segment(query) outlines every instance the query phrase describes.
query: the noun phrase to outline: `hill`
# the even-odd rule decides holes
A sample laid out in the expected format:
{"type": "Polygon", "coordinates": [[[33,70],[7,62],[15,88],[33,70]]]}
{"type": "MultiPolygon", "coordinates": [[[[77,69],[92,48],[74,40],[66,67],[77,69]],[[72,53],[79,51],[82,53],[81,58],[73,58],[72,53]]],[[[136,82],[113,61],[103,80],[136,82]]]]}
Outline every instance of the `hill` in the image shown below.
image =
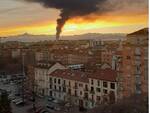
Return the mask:
{"type": "MultiPolygon", "coordinates": [[[[126,38],[125,39],[125,34],[106,34],[92,33],[88,33],[86,34],[80,35],[64,36],[60,37],[60,40],[125,40],[126,38]]],[[[4,42],[9,41],[13,41],[28,42],[35,42],[44,41],[55,40],[55,35],[34,35],[26,33],[24,34],[23,34],[15,36],[11,36],[3,38],[2,39],[1,41],[4,42]]]]}

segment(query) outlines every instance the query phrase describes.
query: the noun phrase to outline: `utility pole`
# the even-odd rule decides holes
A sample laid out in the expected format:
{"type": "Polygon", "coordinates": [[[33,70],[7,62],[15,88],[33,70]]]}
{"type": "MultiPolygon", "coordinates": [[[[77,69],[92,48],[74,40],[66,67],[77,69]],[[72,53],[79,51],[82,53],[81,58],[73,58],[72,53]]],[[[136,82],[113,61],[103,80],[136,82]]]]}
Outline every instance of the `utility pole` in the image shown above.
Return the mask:
{"type": "Polygon", "coordinates": [[[24,59],[25,53],[22,53],[22,76],[23,74],[22,83],[22,94],[23,104],[24,102],[24,84],[25,74],[24,63],[24,59]]]}

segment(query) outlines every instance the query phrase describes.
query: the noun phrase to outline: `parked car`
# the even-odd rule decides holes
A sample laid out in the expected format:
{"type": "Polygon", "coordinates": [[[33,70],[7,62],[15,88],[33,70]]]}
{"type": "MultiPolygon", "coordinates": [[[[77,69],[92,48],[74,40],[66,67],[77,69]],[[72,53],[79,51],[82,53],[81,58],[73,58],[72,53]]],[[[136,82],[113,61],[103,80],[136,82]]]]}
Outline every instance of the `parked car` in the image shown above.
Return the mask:
{"type": "Polygon", "coordinates": [[[55,98],[50,97],[46,100],[51,101],[55,100],[53,99],[55,98]]]}
{"type": "Polygon", "coordinates": [[[20,105],[24,104],[23,100],[20,100],[15,103],[16,105],[20,105]]]}
{"type": "Polygon", "coordinates": [[[60,111],[61,109],[61,108],[57,106],[53,108],[55,109],[53,110],[60,111]]]}
{"type": "Polygon", "coordinates": [[[16,99],[17,98],[13,95],[9,95],[8,97],[11,101],[16,99]]]}
{"type": "Polygon", "coordinates": [[[22,100],[20,100],[15,103],[15,104],[19,106],[21,105],[25,105],[26,103],[25,99],[24,101],[22,100]]]}
{"type": "Polygon", "coordinates": [[[23,99],[21,98],[17,98],[11,101],[14,103],[15,103],[23,99]]]}
{"type": "Polygon", "coordinates": [[[15,96],[20,96],[22,94],[18,93],[15,93],[15,96]]]}
{"type": "Polygon", "coordinates": [[[54,105],[50,104],[47,104],[46,107],[52,109],[54,109],[54,105]]]}
{"type": "Polygon", "coordinates": [[[54,99],[52,102],[56,104],[59,104],[60,102],[58,100],[54,99]]]}
{"type": "Polygon", "coordinates": [[[12,81],[9,83],[12,85],[16,84],[12,81]]]}
{"type": "Polygon", "coordinates": [[[35,97],[34,99],[32,95],[31,97],[28,97],[28,100],[31,101],[35,101],[35,97]]]}

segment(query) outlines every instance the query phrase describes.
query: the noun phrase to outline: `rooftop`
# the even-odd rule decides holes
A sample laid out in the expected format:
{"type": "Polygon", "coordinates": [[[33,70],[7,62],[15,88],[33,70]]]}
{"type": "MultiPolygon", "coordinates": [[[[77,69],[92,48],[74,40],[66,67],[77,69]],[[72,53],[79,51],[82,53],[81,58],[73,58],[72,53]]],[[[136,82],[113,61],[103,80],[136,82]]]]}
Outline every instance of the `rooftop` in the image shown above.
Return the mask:
{"type": "Polygon", "coordinates": [[[94,72],[88,73],[89,72],[85,72],[74,70],[66,69],[64,70],[57,70],[50,74],[50,76],[63,78],[66,79],[78,81],[87,83],[89,82],[89,78],[102,80],[107,81],[115,82],[117,77],[117,72],[113,70],[109,69],[100,69],[94,72]]]}

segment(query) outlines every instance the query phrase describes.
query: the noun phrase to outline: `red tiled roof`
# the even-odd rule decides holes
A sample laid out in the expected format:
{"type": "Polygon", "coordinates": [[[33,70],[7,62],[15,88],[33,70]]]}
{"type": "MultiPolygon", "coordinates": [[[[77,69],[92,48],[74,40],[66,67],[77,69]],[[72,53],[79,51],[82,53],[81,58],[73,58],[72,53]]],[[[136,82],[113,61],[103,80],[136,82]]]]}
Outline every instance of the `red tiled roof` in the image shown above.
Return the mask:
{"type": "Polygon", "coordinates": [[[57,70],[50,74],[50,76],[54,76],[66,79],[73,80],[77,81],[84,82],[88,83],[88,78],[86,74],[85,73],[85,72],[78,71],[68,70],[70,69],[66,69],[64,70],[57,70]]]}
{"type": "Polygon", "coordinates": [[[88,78],[89,77],[90,78],[102,80],[107,81],[115,82],[117,77],[117,72],[115,70],[109,69],[102,69],[98,70],[93,73],[89,74],[88,78]]]}
{"type": "Polygon", "coordinates": [[[50,76],[58,77],[66,79],[73,80],[77,81],[84,82],[88,83],[89,82],[88,79],[89,78],[97,79],[107,81],[115,82],[117,77],[117,72],[114,70],[108,69],[98,70],[94,72],[90,73],[85,72],[77,71],[66,69],[64,70],[57,70],[50,74],[50,76]]]}

